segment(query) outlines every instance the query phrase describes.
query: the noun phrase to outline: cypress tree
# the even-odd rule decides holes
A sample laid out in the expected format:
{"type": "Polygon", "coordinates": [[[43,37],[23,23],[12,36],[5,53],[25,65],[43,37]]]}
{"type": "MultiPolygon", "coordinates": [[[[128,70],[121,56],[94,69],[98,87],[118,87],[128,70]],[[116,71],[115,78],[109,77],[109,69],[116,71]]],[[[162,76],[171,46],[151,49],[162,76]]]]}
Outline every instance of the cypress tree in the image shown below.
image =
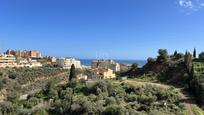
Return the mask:
{"type": "Polygon", "coordinates": [[[177,50],[175,50],[174,55],[175,57],[178,53],[177,50]]]}
{"type": "Polygon", "coordinates": [[[71,81],[72,79],[76,79],[76,74],[75,65],[73,63],[70,70],[69,81],[71,81]]]}
{"type": "Polygon", "coordinates": [[[193,56],[195,59],[197,54],[196,53],[196,49],[194,48],[193,56]]]}

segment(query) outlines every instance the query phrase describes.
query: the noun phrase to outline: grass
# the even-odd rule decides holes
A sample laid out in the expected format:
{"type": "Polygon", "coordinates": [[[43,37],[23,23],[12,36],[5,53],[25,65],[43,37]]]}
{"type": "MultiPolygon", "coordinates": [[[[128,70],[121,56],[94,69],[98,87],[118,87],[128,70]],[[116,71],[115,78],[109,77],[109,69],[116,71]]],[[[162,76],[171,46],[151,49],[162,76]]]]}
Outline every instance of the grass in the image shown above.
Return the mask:
{"type": "Polygon", "coordinates": [[[192,105],[192,110],[195,115],[204,115],[204,111],[201,109],[196,105],[192,105]]]}
{"type": "Polygon", "coordinates": [[[140,76],[134,77],[131,79],[134,80],[142,82],[159,82],[157,76],[159,76],[155,74],[150,72],[151,73],[144,74],[140,76]]]}

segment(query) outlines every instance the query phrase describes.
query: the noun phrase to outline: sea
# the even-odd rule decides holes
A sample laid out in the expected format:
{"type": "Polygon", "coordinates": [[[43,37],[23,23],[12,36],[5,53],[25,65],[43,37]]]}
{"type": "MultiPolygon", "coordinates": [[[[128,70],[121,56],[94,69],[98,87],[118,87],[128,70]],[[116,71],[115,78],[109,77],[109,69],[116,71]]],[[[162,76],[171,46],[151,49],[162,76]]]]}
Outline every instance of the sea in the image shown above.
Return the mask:
{"type": "MultiPolygon", "coordinates": [[[[146,60],[114,60],[117,62],[121,64],[130,64],[137,63],[140,67],[144,66],[147,62],[146,60]]],[[[94,59],[80,59],[82,65],[89,66],[91,66],[91,64],[94,59]]]]}

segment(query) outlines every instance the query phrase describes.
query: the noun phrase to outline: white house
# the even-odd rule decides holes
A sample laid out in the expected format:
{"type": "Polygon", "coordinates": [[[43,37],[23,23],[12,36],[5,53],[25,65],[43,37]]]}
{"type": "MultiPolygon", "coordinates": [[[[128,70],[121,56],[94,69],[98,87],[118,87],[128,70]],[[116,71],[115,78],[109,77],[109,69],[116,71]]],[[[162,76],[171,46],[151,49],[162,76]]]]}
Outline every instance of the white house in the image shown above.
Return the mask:
{"type": "Polygon", "coordinates": [[[58,61],[56,62],[58,66],[63,68],[66,69],[70,69],[72,64],[76,65],[75,66],[75,68],[82,68],[81,63],[80,61],[73,58],[61,58],[56,60],[58,61]]]}

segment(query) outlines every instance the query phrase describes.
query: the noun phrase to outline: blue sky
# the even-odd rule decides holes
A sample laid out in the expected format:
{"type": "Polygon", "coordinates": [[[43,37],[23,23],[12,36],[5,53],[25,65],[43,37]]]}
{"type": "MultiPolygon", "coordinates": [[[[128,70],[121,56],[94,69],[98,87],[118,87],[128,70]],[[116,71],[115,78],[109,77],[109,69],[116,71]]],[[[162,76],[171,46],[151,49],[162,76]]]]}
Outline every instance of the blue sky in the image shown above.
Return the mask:
{"type": "Polygon", "coordinates": [[[192,51],[195,46],[199,53],[200,51],[204,51],[204,1],[202,0],[0,0],[0,51],[2,52],[8,49],[32,49],[41,51],[45,55],[68,56],[79,58],[94,58],[99,57],[104,58],[127,59],[145,59],[148,57],[153,57],[157,55],[157,50],[160,48],[166,48],[171,53],[176,49],[181,52],[185,52],[185,50],[192,51]]]}

